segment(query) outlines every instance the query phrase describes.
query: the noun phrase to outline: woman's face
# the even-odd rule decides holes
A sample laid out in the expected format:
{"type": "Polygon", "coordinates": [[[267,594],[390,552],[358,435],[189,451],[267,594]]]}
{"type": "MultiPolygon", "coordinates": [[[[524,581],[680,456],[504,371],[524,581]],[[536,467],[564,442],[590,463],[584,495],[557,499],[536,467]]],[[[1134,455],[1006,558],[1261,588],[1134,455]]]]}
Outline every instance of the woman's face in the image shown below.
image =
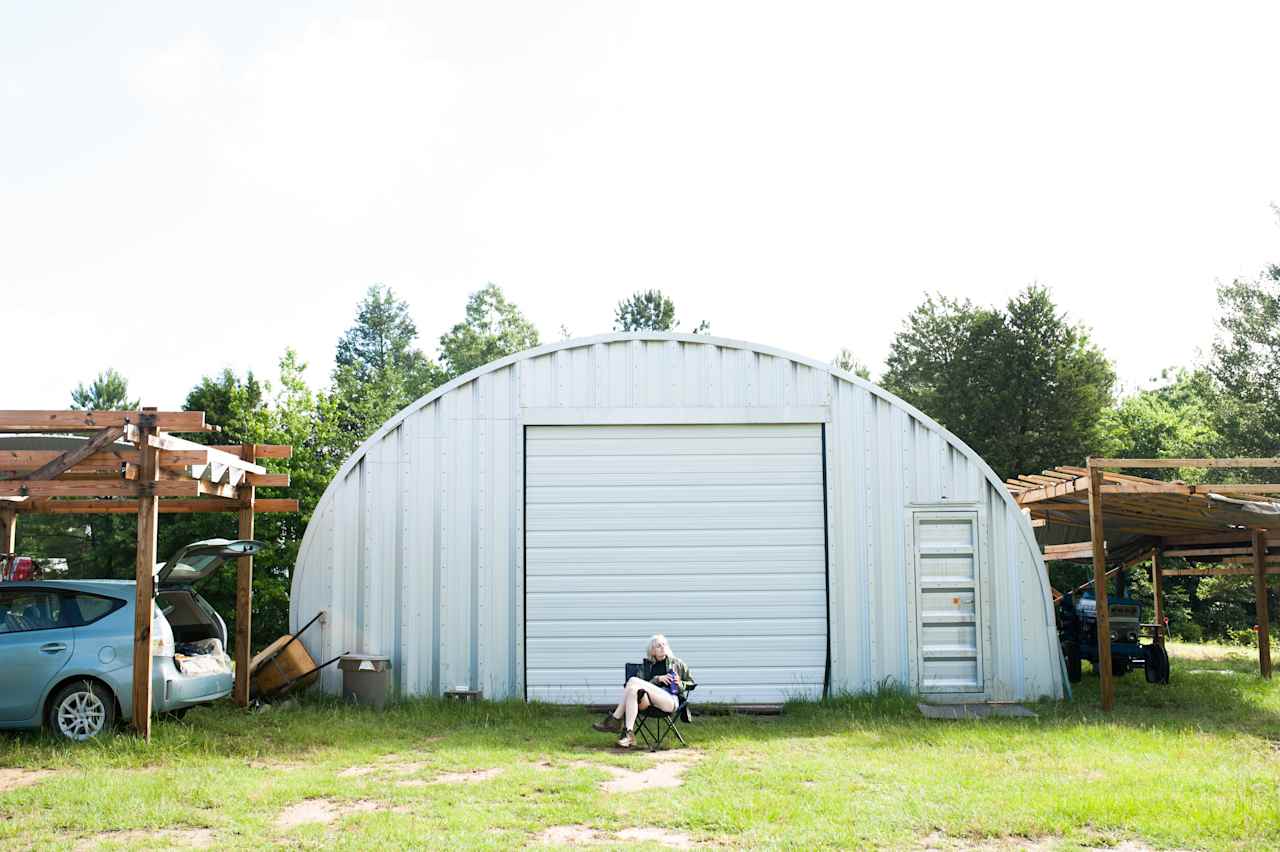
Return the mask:
{"type": "Polygon", "coordinates": [[[665,659],[668,655],[668,649],[665,642],[655,642],[650,648],[653,659],[660,661],[665,659]]]}

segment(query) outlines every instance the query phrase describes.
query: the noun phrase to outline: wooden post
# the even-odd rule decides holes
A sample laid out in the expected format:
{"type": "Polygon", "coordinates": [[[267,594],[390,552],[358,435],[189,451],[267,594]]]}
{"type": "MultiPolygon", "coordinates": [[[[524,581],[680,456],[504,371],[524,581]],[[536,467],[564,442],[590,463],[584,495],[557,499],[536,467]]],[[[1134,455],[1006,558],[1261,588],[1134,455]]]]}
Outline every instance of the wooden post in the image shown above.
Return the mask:
{"type": "Polygon", "coordinates": [[[1115,700],[1110,639],[1110,629],[1101,487],[1103,480],[1103,470],[1099,467],[1094,467],[1091,459],[1088,464],[1090,476],[1089,489],[1089,507],[1091,538],[1093,550],[1094,579],[1096,611],[1098,672],[1100,680],[1102,710],[1109,712],[1113,709],[1115,700]]]}
{"type": "MultiPolygon", "coordinates": [[[[249,670],[251,658],[252,579],[253,559],[251,555],[237,559],[235,678],[233,696],[236,703],[241,706],[247,706],[249,702],[249,670]]],[[[239,493],[242,504],[239,514],[239,539],[252,539],[254,535],[254,515],[255,487],[249,484],[240,488],[239,493]]],[[[247,444],[242,447],[241,456],[246,461],[255,462],[254,444],[247,444]]]]}
{"type": "MultiPolygon", "coordinates": [[[[158,510],[157,499],[153,492],[139,497],[135,579],[136,583],[135,630],[133,656],[132,718],[134,730],[149,743],[151,728],[152,686],[152,623],[158,525],[158,510]]],[[[154,419],[145,415],[154,414],[156,408],[143,409],[144,419],[139,425],[138,440],[140,454],[139,483],[154,483],[159,479],[158,449],[150,446],[148,438],[156,433],[154,419]]]]}
{"type": "Polygon", "coordinates": [[[17,514],[11,511],[0,511],[0,553],[16,553],[17,514]]]}
{"type": "Polygon", "coordinates": [[[1162,583],[1163,573],[1160,563],[1161,550],[1157,547],[1152,553],[1152,581],[1154,604],[1153,620],[1159,626],[1157,630],[1157,641],[1162,647],[1165,642],[1163,598],[1162,583]]]}
{"type": "Polygon", "coordinates": [[[1253,530],[1253,560],[1259,656],[1261,676],[1265,679],[1270,679],[1272,671],[1269,636],[1269,619],[1266,576],[1266,556],[1267,534],[1262,530],[1253,530]]]}

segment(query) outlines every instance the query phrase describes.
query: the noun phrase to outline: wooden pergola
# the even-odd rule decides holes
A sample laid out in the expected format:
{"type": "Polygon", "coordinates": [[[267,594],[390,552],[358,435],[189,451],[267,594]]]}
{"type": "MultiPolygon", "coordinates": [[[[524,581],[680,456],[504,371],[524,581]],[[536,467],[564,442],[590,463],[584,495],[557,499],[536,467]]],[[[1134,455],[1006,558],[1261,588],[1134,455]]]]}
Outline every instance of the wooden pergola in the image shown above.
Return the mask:
{"type": "Polygon", "coordinates": [[[1088,541],[1044,546],[1047,560],[1091,559],[1096,600],[1099,671],[1103,709],[1112,710],[1115,698],[1109,638],[1110,626],[1107,587],[1109,577],[1150,559],[1156,624],[1163,624],[1163,576],[1253,575],[1254,581],[1260,672],[1263,678],[1271,678],[1267,576],[1280,574],[1280,505],[1266,495],[1280,493],[1280,484],[1185,484],[1116,473],[1114,469],[1212,468],[1217,469],[1280,468],[1280,458],[1131,459],[1089,458],[1084,467],[1063,466],[1005,481],[1017,503],[1029,513],[1034,526],[1054,525],[1089,531],[1088,541]],[[1178,557],[1194,563],[1190,568],[1165,569],[1161,564],[1162,557],[1178,557]],[[1124,545],[1108,547],[1109,538],[1124,545]]]}
{"type": "MultiPolygon", "coordinates": [[[[240,539],[253,539],[255,513],[298,511],[296,499],[257,499],[256,487],[288,487],[288,473],[269,473],[258,460],[290,458],[293,448],[282,445],[206,445],[176,437],[174,433],[211,433],[219,430],[206,424],[204,412],[164,412],[145,407],[138,411],[0,411],[0,434],[33,433],[40,435],[88,434],[88,438],[71,449],[37,450],[0,450],[0,552],[14,552],[18,515],[36,513],[71,514],[105,513],[137,515],[136,598],[133,662],[133,727],[143,738],[150,739],[152,669],[151,624],[159,513],[237,512],[240,539]]],[[[248,705],[252,584],[252,556],[237,561],[235,680],[233,697],[241,706],[248,705]]]]}

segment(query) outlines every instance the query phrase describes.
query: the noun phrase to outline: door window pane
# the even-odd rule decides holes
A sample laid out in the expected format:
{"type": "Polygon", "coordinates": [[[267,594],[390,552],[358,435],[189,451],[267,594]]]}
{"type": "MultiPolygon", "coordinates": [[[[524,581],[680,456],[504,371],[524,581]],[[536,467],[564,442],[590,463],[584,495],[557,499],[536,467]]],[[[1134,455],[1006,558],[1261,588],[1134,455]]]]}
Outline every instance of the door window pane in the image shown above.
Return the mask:
{"type": "Polygon", "coordinates": [[[20,589],[10,591],[0,592],[0,632],[20,632],[61,627],[63,615],[60,596],[56,592],[20,589]]]}

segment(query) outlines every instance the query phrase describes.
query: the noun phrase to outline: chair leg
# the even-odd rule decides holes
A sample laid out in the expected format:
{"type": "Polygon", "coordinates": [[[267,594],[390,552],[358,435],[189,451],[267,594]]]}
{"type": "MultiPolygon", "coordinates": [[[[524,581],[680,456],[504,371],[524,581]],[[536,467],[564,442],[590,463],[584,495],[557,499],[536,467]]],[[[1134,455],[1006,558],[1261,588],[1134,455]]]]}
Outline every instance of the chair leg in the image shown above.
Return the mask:
{"type": "Polygon", "coordinates": [[[673,724],[670,726],[672,731],[676,736],[680,742],[684,747],[689,747],[687,743],[684,739],[679,730],[678,727],[673,724]]]}

